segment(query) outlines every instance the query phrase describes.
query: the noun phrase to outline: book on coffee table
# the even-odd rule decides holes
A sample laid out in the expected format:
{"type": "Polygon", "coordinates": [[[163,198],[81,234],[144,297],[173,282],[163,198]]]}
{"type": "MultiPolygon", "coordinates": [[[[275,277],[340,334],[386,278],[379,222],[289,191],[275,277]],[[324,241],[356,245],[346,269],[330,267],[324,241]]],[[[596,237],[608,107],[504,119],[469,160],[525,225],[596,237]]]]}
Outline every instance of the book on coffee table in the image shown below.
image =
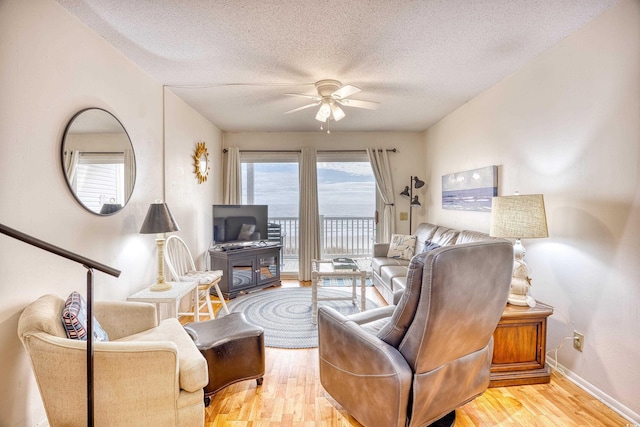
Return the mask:
{"type": "Polygon", "coordinates": [[[334,270],[347,270],[356,271],[358,267],[357,263],[352,259],[350,258],[334,258],[332,261],[333,266],[334,270]]]}

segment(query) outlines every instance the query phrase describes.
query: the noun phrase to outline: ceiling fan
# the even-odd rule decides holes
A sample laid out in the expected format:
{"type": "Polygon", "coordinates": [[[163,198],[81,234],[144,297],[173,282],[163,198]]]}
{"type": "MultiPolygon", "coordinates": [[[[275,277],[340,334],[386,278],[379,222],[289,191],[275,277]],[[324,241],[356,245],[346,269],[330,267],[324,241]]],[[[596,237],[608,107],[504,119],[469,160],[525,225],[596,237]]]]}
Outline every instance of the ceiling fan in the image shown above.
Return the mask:
{"type": "Polygon", "coordinates": [[[340,81],[329,79],[323,79],[314,84],[319,95],[311,95],[292,93],[288,93],[284,95],[303,97],[313,99],[312,103],[285,112],[285,114],[293,113],[299,111],[316,106],[320,106],[315,119],[323,123],[328,123],[329,120],[338,121],[345,117],[345,113],[340,106],[360,108],[374,110],[378,108],[379,102],[349,99],[349,97],[362,91],[358,87],[351,85],[342,85],[340,81]]]}

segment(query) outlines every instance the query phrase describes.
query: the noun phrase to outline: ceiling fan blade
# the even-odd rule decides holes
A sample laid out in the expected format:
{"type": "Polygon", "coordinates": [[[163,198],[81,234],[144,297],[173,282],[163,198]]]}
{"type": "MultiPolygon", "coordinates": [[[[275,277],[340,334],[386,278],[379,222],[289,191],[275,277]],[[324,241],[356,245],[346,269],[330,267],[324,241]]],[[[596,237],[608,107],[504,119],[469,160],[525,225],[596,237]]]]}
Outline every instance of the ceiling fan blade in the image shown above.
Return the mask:
{"type": "Polygon", "coordinates": [[[345,85],[343,86],[332,93],[331,96],[332,97],[336,99],[343,99],[360,92],[362,90],[355,86],[351,85],[345,85]]]}
{"type": "Polygon", "coordinates": [[[317,103],[313,103],[305,105],[301,107],[296,108],[285,112],[284,114],[288,114],[303,110],[309,108],[319,105],[320,102],[315,102],[317,103]]]}
{"type": "Polygon", "coordinates": [[[283,95],[291,96],[302,97],[319,101],[322,99],[321,96],[315,95],[311,95],[292,93],[286,93],[283,95]]]}
{"type": "Polygon", "coordinates": [[[349,107],[361,108],[373,110],[377,109],[379,107],[380,103],[373,101],[368,101],[348,99],[342,99],[337,101],[342,105],[349,107]]]}

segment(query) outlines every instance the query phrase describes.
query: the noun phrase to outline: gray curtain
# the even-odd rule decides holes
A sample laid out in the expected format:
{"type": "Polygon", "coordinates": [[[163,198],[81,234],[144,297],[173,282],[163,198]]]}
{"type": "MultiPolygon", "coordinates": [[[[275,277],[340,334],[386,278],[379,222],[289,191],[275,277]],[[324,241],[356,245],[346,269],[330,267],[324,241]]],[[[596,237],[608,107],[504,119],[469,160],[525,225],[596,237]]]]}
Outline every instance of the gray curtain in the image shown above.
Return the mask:
{"type": "Polygon", "coordinates": [[[311,260],[320,258],[320,223],[318,205],[316,149],[308,147],[301,150],[300,161],[300,197],[299,216],[300,220],[299,227],[299,280],[307,281],[311,279],[311,260]]]}
{"type": "Polygon", "coordinates": [[[240,152],[238,147],[229,147],[227,149],[225,167],[224,180],[223,199],[225,204],[241,204],[242,199],[241,190],[241,171],[240,152]]]}
{"type": "Polygon", "coordinates": [[[392,234],[395,232],[395,200],[389,160],[387,151],[384,149],[366,148],[367,155],[375,178],[377,188],[384,205],[380,230],[378,237],[378,242],[389,242],[392,234]]]}

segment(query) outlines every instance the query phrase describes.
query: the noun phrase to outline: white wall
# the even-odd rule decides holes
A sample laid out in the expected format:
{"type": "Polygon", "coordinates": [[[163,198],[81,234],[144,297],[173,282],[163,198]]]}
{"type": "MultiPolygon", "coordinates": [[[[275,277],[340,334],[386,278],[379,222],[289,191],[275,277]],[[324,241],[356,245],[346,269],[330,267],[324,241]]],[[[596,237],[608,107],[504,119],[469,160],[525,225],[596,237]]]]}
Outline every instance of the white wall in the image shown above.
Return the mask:
{"type": "Polygon", "coordinates": [[[198,268],[205,268],[204,257],[212,239],[212,203],[222,203],[222,131],[201,116],[169,90],[165,90],[166,146],[165,171],[166,201],[181,230],[176,233],[187,243],[198,268]],[[196,177],[193,157],[198,142],[204,142],[209,156],[210,169],[207,180],[201,184],[196,177]]]}
{"type": "MultiPolygon", "coordinates": [[[[96,272],[94,294],[96,300],[120,300],[153,282],[157,273],[155,236],[138,234],[149,205],[158,197],[163,197],[163,87],[52,0],[0,0],[0,172],[0,223],[114,267],[122,271],[118,279],[96,272]],[[100,217],[83,209],[68,190],[61,166],[60,145],[65,126],[74,113],[86,107],[99,107],[110,111],[121,121],[131,138],[137,161],[137,180],[131,199],[123,211],[108,217],[100,217]]],[[[48,292],[65,297],[74,289],[86,294],[85,268],[0,234],[0,347],[2,351],[0,367],[0,426],[28,426],[45,425],[46,419],[29,360],[16,334],[18,318],[25,305],[48,292]]],[[[220,162],[221,132],[172,96],[168,96],[167,152],[173,157],[167,161],[167,198],[190,242],[201,252],[208,243],[209,236],[200,236],[193,230],[210,224],[210,205],[220,198],[219,173],[212,167],[212,177],[203,185],[195,184],[190,158],[196,140],[204,140],[214,152],[213,162],[220,162]],[[184,209],[193,208],[194,216],[186,217],[184,209]],[[179,206],[186,198],[190,200],[189,206],[179,206]]]]}
{"type": "Polygon", "coordinates": [[[575,329],[585,334],[584,353],[574,350],[570,341],[558,351],[558,359],[583,385],[607,399],[611,398],[622,405],[618,409],[640,421],[640,334],[636,331],[640,320],[640,174],[640,1],[623,0],[589,24],[540,56],[526,67],[458,109],[426,132],[428,172],[432,183],[428,211],[429,222],[488,232],[490,214],[441,210],[441,175],[489,165],[499,165],[499,194],[544,193],[546,203],[550,238],[524,241],[533,279],[532,295],[556,308],[549,325],[548,348],[554,348],[575,329]]]}
{"type": "MultiPolygon", "coordinates": [[[[305,147],[314,147],[318,150],[363,150],[368,147],[389,149],[396,148],[398,152],[389,154],[393,184],[395,190],[396,220],[396,233],[408,233],[409,229],[408,220],[400,221],[399,216],[401,212],[408,212],[409,201],[399,195],[403,188],[409,184],[410,176],[415,175],[419,176],[424,169],[424,143],[422,133],[412,132],[333,132],[329,134],[319,131],[317,132],[291,132],[287,133],[267,132],[252,132],[224,133],[224,147],[238,147],[242,150],[295,150],[305,147]]],[[[426,208],[414,208],[413,215],[414,226],[426,218],[426,208]]],[[[421,199],[427,194],[427,185],[418,190],[421,199]]]]}

